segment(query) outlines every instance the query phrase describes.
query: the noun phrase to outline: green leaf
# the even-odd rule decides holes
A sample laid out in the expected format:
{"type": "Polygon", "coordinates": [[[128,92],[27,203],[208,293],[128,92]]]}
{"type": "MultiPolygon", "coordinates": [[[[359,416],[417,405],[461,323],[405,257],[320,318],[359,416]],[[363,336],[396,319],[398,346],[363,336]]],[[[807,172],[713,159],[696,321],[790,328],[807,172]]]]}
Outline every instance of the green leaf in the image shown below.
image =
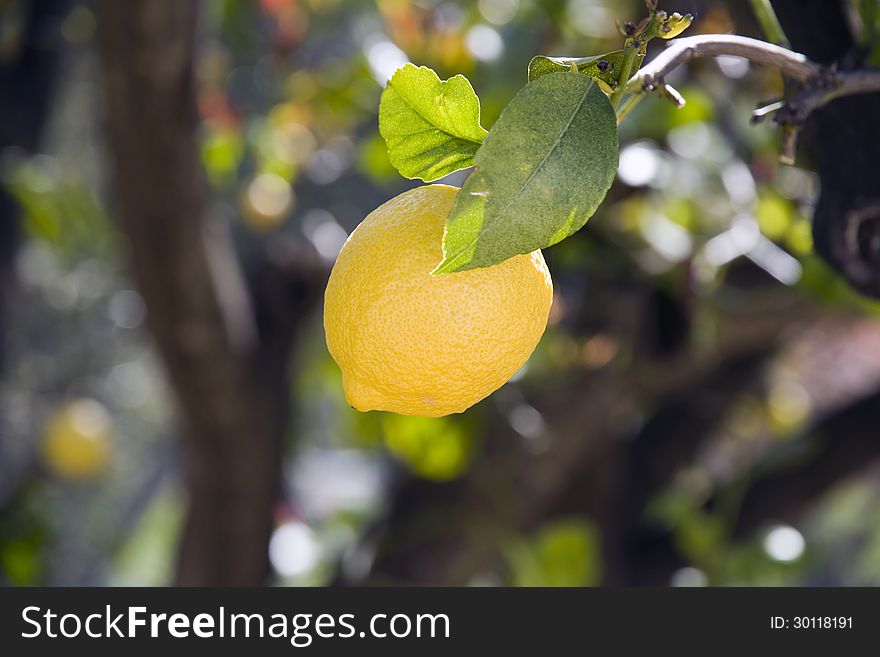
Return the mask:
{"type": "Polygon", "coordinates": [[[525,86],[504,110],[476,156],[476,170],[467,179],[447,220],[443,243],[444,258],[433,273],[445,273],[494,265],[510,257],[554,244],[580,229],[602,201],[614,178],[618,162],[618,140],[615,114],[609,100],[592,78],[571,72],[548,74],[525,86]]]}
{"type": "MultiPolygon", "coordinates": [[[[530,82],[550,73],[576,70],[580,73],[600,80],[608,86],[611,91],[617,91],[620,74],[625,61],[625,50],[618,50],[606,54],[582,58],[552,57],[540,55],[535,57],[530,61],[528,69],[528,78],[530,82]]],[[[643,57],[637,56],[635,67],[639,66],[643,57]]]]}
{"type": "Polygon", "coordinates": [[[407,64],[395,73],[382,94],[379,110],[379,129],[388,146],[389,159],[403,176],[430,182],[458,170],[472,166],[475,154],[487,133],[480,123],[480,109],[479,100],[466,77],[458,75],[442,82],[435,72],[429,68],[407,64]]]}

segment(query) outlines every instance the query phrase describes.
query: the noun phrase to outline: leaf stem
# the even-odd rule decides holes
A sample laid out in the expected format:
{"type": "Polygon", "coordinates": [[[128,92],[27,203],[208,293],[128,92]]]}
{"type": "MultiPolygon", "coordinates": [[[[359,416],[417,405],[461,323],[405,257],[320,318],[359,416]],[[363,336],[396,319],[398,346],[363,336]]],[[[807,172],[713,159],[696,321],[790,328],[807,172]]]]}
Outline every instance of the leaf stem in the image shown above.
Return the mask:
{"type": "Polygon", "coordinates": [[[628,39],[624,47],[624,58],[618,80],[618,87],[620,90],[612,94],[610,98],[613,106],[618,107],[624,93],[624,88],[631,76],[636,72],[632,70],[638,51],[638,46],[633,41],[628,39]]]}
{"type": "Polygon", "coordinates": [[[638,104],[645,96],[645,94],[629,94],[618,106],[616,110],[617,123],[620,125],[626,117],[638,104]]]}
{"type": "Polygon", "coordinates": [[[771,4],[770,0],[750,0],[752,9],[763,33],[770,42],[783,47],[789,47],[789,41],[781,25],[771,4]]]}

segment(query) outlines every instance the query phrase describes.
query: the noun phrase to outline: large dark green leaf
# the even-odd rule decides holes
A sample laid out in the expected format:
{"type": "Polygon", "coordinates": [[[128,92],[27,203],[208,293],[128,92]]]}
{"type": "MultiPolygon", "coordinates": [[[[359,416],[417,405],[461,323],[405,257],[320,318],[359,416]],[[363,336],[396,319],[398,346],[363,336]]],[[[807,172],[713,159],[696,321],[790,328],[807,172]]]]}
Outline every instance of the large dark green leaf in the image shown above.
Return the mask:
{"type": "Polygon", "coordinates": [[[546,74],[525,86],[504,110],[476,155],[476,169],[466,181],[447,220],[443,246],[445,256],[434,273],[445,273],[493,265],[515,255],[551,245],[565,238],[583,226],[603,199],[613,180],[618,162],[617,122],[610,101],[592,78],[572,72],[546,74]]]}

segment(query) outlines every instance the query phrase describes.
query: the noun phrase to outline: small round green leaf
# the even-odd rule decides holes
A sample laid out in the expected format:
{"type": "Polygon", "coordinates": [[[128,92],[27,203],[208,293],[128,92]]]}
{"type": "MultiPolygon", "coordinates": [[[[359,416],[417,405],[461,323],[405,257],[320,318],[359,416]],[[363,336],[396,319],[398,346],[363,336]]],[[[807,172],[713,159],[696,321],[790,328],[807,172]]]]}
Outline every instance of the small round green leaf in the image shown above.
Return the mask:
{"type": "Polygon", "coordinates": [[[475,156],[476,169],[467,179],[447,220],[443,244],[444,258],[433,273],[446,273],[494,265],[512,256],[555,244],[581,228],[602,201],[614,178],[618,163],[618,141],[616,117],[609,100],[593,78],[572,72],[546,74],[525,86],[504,110],[475,156]]]}
{"type": "Polygon", "coordinates": [[[480,102],[467,78],[458,75],[442,82],[432,69],[408,64],[394,73],[381,97],[379,111],[380,132],[388,146],[389,159],[403,176],[429,182],[472,165],[474,156],[486,134],[486,130],[480,125],[480,102]]]}

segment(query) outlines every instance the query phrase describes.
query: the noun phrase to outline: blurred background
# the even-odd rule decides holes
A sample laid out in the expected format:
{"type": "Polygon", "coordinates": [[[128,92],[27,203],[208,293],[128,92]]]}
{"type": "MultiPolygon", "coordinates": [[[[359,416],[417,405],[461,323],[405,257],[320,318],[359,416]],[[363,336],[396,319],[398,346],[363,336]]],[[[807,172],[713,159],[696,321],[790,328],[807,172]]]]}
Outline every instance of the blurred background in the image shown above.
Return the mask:
{"type": "MultiPolygon", "coordinates": [[[[526,80],[526,65],[534,54],[586,56],[620,48],[616,22],[643,18],[644,2],[591,0],[282,0],[152,1],[0,0],[0,582],[7,585],[350,584],[519,585],[880,585],[880,303],[858,293],[814,252],[812,227],[823,184],[821,162],[845,171],[852,157],[815,155],[808,134],[796,167],[778,164],[780,133],[771,125],[748,125],[752,109],[784,92],[780,75],[737,58],[694,61],[671,78],[688,103],[681,111],[656,96],[643,101],[621,126],[620,169],[608,198],[584,230],[545,252],[556,286],[550,325],[535,354],[510,383],[464,414],[434,420],[351,410],[344,401],[340,375],[324,344],[320,302],[328,271],[348,234],[373,208],[412,185],[391,168],[376,124],[379,96],[390,73],[408,61],[470,78],[480,98],[487,129],[526,80]]],[[[774,2],[793,45],[820,61],[835,61],[859,44],[857,2],[774,2]]],[[[690,34],[720,32],[762,37],[749,3],[685,0],[661,8],[696,14],[690,34]]]]}

